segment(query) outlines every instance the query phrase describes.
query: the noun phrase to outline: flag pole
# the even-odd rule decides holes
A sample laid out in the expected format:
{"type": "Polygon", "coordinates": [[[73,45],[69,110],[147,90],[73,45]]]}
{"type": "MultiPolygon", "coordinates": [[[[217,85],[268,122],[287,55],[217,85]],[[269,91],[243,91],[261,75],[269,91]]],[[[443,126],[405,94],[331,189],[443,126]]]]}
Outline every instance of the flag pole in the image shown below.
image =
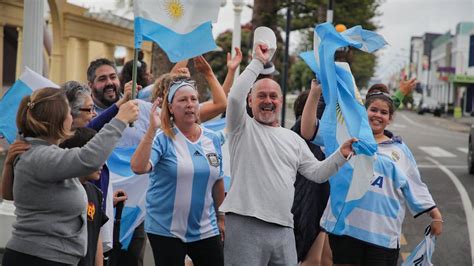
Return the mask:
{"type": "MultiPolygon", "coordinates": [[[[135,99],[137,82],[137,64],[138,58],[139,48],[134,48],[134,55],[132,73],[132,93],[131,98],[132,100],[135,99]]],[[[133,122],[129,124],[130,128],[134,126],[133,122]]]]}

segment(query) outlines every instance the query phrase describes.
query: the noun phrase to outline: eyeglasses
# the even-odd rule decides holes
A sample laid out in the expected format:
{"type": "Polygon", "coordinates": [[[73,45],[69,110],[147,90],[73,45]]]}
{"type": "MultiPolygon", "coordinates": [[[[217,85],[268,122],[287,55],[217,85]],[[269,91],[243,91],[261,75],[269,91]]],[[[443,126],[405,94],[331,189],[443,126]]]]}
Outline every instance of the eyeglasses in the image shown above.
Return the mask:
{"type": "Polygon", "coordinates": [[[91,113],[91,114],[95,112],[96,108],[95,110],[95,106],[94,106],[90,108],[79,108],[79,111],[87,112],[91,113]]]}

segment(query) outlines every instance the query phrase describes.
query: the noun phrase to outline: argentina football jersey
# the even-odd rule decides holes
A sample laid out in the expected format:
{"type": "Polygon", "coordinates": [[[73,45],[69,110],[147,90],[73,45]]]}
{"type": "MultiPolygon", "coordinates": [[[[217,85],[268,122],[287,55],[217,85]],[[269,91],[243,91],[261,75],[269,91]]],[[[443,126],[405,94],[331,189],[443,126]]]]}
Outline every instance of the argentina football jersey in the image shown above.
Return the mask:
{"type": "Polygon", "coordinates": [[[422,181],[413,156],[406,145],[396,138],[379,144],[378,150],[374,167],[374,176],[365,195],[357,202],[357,206],[345,216],[337,217],[331,212],[331,208],[326,208],[321,224],[328,232],[339,235],[347,235],[385,248],[399,248],[402,225],[405,215],[406,205],[411,214],[416,217],[434,208],[435,204],[426,186],[422,181]]]}
{"type": "Polygon", "coordinates": [[[222,178],[222,159],[220,139],[216,133],[201,126],[201,135],[197,141],[191,143],[175,126],[174,130],[175,139],[173,140],[161,132],[156,135],[151,152],[150,160],[153,167],[150,177],[150,182],[146,198],[146,207],[145,228],[146,232],[163,236],[180,238],[183,242],[191,242],[215,236],[219,234],[212,195],[213,186],[217,180],[222,178]]]}

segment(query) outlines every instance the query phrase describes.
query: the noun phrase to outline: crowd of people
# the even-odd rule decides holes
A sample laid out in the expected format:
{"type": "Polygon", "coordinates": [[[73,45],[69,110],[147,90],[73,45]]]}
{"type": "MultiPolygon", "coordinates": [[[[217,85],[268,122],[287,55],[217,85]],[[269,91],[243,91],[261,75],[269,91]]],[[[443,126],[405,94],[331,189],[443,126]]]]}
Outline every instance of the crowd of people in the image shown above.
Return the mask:
{"type": "Polygon", "coordinates": [[[442,233],[442,217],[420,175],[410,150],[399,137],[386,130],[400,101],[414,86],[414,81],[402,83],[399,91],[393,97],[383,84],[370,89],[365,100],[369,123],[378,146],[374,172],[367,175],[377,175],[359,206],[347,218],[345,230],[333,231],[325,227],[326,222],[332,219],[328,199],[332,189],[326,181],[355,156],[353,146],[357,139],[349,138],[332,154],[325,154],[324,149],[313,143],[324,107],[320,84],[313,79],[310,89],[299,96],[295,104],[296,123],[291,130],[281,126],[279,120],[283,102],[280,86],[272,78],[274,70],[269,49],[265,44],[257,44],[252,61],[234,81],[235,73],[242,60],[242,52],[236,47],[236,56],[227,58],[227,75],[222,86],[204,56],[192,58],[196,71],[205,77],[212,99],[200,103],[197,87],[187,67],[188,61],[177,63],[172,70],[153,81],[147,64],[139,57],[138,72],[138,95],[132,95],[132,62],[127,62],[120,74],[113,62],[103,58],[92,61],[87,71],[88,85],[69,80],[59,88],[43,88],[22,99],[17,116],[19,139],[10,145],[3,169],[2,198],[14,201],[16,218],[11,237],[6,247],[2,265],[105,265],[113,244],[114,205],[127,200],[127,189],[114,191],[106,162],[115,147],[137,146],[130,162],[131,170],[137,174],[149,174],[149,185],[146,191],[146,212],[144,222],[135,228],[130,245],[120,252],[117,265],[142,265],[147,238],[151,246],[156,265],[184,265],[187,256],[197,265],[397,265],[401,230],[406,204],[414,217],[427,212],[432,218],[431,231],[435,236],[442,233]],[[226,133],[212,131],[201,124],[225,113],[226,133]],[[230,190],[225,191],[223,161],[230,161],[231,177],[230,190]],[[225,159],[221,147],[225,142],[229,148],[229,158],[225,159]],[[379,203],[378,210],[372,209],[375,199],[379,203]]]}

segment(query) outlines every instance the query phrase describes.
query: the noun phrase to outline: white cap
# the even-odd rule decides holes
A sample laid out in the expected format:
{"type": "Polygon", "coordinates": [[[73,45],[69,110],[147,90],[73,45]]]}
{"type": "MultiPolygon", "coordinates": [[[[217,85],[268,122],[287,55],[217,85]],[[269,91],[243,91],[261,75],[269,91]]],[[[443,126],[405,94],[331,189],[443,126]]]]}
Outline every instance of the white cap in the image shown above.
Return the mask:
{"type": "Polygon", "coordinates": [[[255,29],[254,33],[253,46],[253,50],[252,55],[254,59],[255,57],[255,49],[258,43],[259,44],[265,44],[267,45],[270,52],[270,55],[269,62],[272,58],[274,53],[275,53],[277,46],[276,38],[275,33],[271,29],[267,27],[262,26],[255,29]]]}

